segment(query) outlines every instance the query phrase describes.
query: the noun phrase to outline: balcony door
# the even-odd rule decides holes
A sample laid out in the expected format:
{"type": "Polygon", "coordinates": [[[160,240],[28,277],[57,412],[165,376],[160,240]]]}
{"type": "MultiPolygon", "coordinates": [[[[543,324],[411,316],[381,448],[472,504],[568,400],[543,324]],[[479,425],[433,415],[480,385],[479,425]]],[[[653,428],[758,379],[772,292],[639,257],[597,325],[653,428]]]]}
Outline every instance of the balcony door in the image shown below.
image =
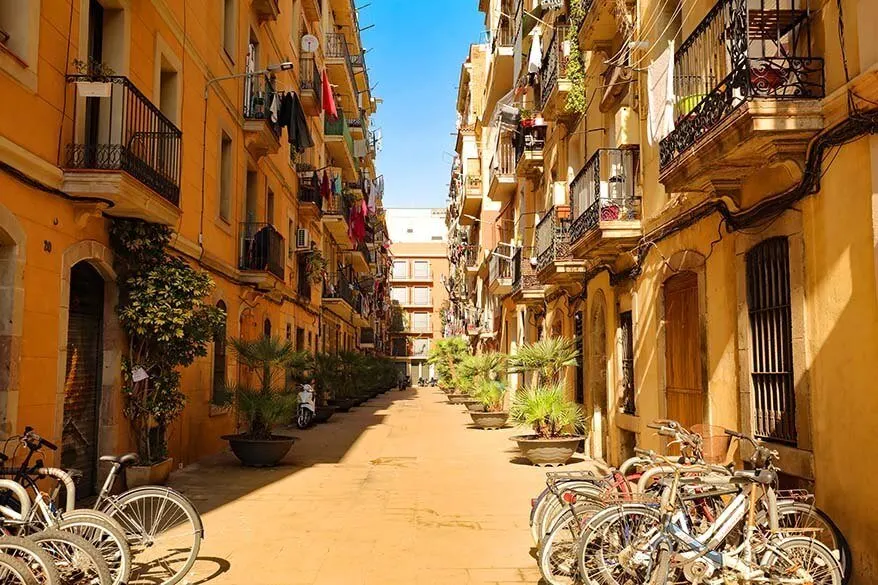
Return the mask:
{"type": "Polygon", "coordinates": [[[701,329],[699,323],[698,279],[694,272],[681,272],[668,279],[664,286],[666,389],[666,418],[680,422],[686,428],[703,423],[705,403],[702,372],[701,349],[701,329]]]}

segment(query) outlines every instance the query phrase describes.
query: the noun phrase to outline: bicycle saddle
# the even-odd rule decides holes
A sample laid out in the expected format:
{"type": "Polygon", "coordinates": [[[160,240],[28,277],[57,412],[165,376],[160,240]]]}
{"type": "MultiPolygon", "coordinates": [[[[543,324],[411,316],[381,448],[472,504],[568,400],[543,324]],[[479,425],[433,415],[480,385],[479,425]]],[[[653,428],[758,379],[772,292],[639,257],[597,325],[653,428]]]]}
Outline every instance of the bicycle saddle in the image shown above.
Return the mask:
{"type": "Polygon", "coordinates": [[[131,465],[138,461],[138,457],[136,453],[129,453],[119,456],[107,455],[99,457],[101,462],[107,462],[124,466],[131,465]]]}

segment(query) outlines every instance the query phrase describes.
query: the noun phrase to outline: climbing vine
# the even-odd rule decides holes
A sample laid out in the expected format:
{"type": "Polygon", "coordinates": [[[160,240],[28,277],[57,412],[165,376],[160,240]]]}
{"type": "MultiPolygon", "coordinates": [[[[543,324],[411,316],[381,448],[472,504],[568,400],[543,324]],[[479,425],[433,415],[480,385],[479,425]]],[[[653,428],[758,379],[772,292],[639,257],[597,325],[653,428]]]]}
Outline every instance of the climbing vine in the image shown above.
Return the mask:
{"type": "Polygon", "coordinates": [[[585,0],[570,0],[569,17],[570,25],[567,31],[565,40],[569,46],[569,54],[566,66],[566,74],[571,83],[571,88],[568,93],[565,108],[568,112],[579,113],[584,113],[587,107],[587,98],[585,72],[585,68],[578,41],[579,29],[585,17],[586,9],[585,0]]]}

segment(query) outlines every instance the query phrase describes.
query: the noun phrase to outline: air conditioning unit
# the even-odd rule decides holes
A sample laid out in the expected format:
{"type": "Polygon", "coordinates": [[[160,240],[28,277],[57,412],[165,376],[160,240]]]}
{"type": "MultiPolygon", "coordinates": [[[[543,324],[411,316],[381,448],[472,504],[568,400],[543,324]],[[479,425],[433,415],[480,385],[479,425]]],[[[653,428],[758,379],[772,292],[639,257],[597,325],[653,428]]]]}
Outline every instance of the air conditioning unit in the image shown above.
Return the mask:
{"type": "Polygon", "coordinates": [[[309,230],[305,228],[299,228],[296,231],[296,235],[295,248],[297,251],[310,250],[311,240],[309,230]]]}

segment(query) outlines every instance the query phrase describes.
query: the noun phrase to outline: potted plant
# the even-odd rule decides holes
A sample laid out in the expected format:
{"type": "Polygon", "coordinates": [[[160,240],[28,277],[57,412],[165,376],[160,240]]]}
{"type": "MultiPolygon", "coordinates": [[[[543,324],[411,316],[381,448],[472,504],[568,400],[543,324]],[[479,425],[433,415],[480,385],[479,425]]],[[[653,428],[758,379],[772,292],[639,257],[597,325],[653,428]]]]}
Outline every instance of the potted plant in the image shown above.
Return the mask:
{"type": "Polygon", "coordinates": [[[165,483],[173,467],[173,461],[168,452],[167,431],[185,407],[185,396],[180,389],[180,369],[192,364],[194,360],[207,354],[207,346],[226,318],[222,311],[204,301],[215,285],[206,273],[194,270],[185,262],[167,252],[172,232],[169,227],[136,220],[114,219],[110,227],[111,245],[114,251],[119,297],[117,311],[120,325],[127,337],[127,347],[122,360],[123,415],[130,421],[140,464],[126,468],[126,481],[129,487],[165,483]]]}
{"type": "Polygon", "coordinates": [[[326,398],[327,404],[334,407],[335,412],[348,412],[354,405],[354,401],[351,397],[351,388],[345,383],[341,364],[337,354],[321,353],[314,356],[314,375],[318,389],[326,398]]]}
{"type": "MultiPolygon", "coordinates": [[[[447,393],[454,394],[456,389],[456,383],[460,381],[457,371],[459,365],[470,353],[469,343],[462,337],[453,337],[439,340],[431,348],[428,354],[427,362],[433,365],[437,374],[440,388],[447,393]]],[[[460,399],[466,398],[464,394],[460,399]]]]}
{"type": "Polygon", "coordinates": [[[314,285],[322,283],[327,271],[327,263],[325,258],[319,250],[314,249],[307,253],[306,262],[306,274],[309,282],[314,285]]]}
{"type": "Polygon", "coordinates": [[[87,62],[79,59],[74,59],[72,64],[77,73],[75,80],[78,95],[81,97],[88,97],[107,98],[111,96],[112,90],[112,84],[109,78],[115,74],[114,70],[104,63],[89,58],[87,62]]]}
{"type": "Polygon", "coordinates": [[[484,407],[479,413],[470,409],[469,413],[475,425],[484,429],[497,429],[505,427],[509,418],[509,413],[505,408],[505,400],[507,389],[503,382],[495,380],[486,380],[479,384],[474,393],[484,407]]]}
{"type": "Polygon", "coordinates": [[[485,404],[477,395],[485,382],[497,382],[506,374],[506,356],[498,352],[486,352],[481,354],[467,356],[460,364],[458,369],[459,377],[463,382],[460,387],[468,396],[462,401],[470,411],[485,411],[485,404]]]}
{"type": "Polygon", "coordinates": [[[223,436],[229,443],[234,454],[246,466],[263,467],[277,465],[288,452],[294,441],[294,437],[274,434],[274,429],[278,425],[289,421],[295,412],[297,404],[297,394],[290,390],[282,379],[287,368],[304,358],[295,351],[291,342],[269,337],[261,337],[255,340],[233,338],[229,340],[230,346],[237,356],[239,364],[247,368],[243,380],[235,384],[227,384],[223,402],[235,406],[240,422],[245,423],[246,430],[237,434],[223,436]]]}
{"type": "Polygon", "coordinates": [[[536,465],[562,465],[570,459],[583,438],[584,419],[580,406],[566,398],[562,375],[565,367],[577,365],[577,352],[574,340],[562,338],[549,338],[529,344],[524,344],[510,360],[510,372],[534,372],[536,377],[535,384],[520,389],[515,395],[509,417],[517,423],[530,426],[535,434],[512,437],[518,444],[523,456],[536,465]]]}

